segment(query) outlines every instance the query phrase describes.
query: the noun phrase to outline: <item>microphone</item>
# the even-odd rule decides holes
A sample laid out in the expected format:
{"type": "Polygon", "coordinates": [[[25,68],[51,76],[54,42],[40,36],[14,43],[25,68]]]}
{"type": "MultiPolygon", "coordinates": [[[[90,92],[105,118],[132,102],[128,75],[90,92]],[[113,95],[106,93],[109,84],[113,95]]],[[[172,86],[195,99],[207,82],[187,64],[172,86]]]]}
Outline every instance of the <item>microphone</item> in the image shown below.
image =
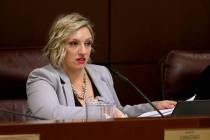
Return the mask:
{"type": "Polygon", "coordinates": [[[164,116],[157,108],[157,107],[154,106],[150,100],[137,86],[126,77],[120,73],[116,70],[111,67],[110,66],[110,71],[123,80],[128,83],[142,96],[153,108],[153,109],[157,111],[161,117],[165,117],[164,116]]]}
{"type": "Polygon", "coordinates": [[[15,115],[18,116],[24,116],[24,117],[36,119],[41,120],[48,120],[45,118],[39,117],[31,115],[18,112],[6,109],[2,108],[0,108],[0,112],[2,112],[15,115]]]}

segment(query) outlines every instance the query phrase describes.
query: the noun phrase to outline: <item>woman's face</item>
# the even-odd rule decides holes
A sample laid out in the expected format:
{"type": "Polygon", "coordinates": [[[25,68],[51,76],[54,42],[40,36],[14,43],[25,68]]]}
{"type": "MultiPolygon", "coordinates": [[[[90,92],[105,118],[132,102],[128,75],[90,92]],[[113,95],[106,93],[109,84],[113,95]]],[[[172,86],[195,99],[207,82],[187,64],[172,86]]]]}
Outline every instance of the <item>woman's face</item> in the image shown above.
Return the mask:
{"type": "Polygon", "coordinates": [[[82,27],[82,28],[78,30],[72,34],[67,38],[65,47],[66,49],[66,55],[64,59],[63,66],[63,67],[68,69],[69,70],[80,70],[84,69],[84,68],[88,61],[90,56],[93,42],[91,33],[87,27],[82,27]]]}

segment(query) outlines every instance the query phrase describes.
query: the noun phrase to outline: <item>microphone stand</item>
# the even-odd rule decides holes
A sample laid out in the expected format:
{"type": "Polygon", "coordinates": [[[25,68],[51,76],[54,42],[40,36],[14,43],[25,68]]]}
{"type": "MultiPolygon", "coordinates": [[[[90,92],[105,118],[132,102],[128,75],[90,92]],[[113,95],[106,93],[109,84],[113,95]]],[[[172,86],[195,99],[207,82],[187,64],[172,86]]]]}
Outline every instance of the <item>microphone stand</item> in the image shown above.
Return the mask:
{"type": "Polygon", "coordinates": [[[30,118],[42,120],[48,120],[45,118],[39,117],[27,114],[25,114],[18,112],[13,111],[6,109],[0,108],[0,112],[3,112],[16,115],[19,116],[24,116],[30,118]]]}
{"type": "Polygon", "coordinates": [[[120,78],[126,82],[128,82],[139,94],[140,92],[140,94],[153,108],[154,109],[159,113],[161,117],[165,117],[164,116],[157,108],[158,107],[155,107],[146,95],[134,84],[126,77],[114,69],[110,67],[111,72],[112,72],[116,75],[120,77],[120,78]]]}

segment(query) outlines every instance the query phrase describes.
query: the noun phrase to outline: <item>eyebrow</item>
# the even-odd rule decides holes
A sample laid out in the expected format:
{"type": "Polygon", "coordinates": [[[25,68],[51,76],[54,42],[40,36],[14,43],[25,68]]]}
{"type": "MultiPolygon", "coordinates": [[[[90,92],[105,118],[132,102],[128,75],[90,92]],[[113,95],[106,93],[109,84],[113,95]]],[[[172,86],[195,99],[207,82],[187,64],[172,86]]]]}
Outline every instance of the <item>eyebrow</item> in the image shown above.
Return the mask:
{"type": "MultiPolygon", "coordinates": [[[[81,41],[75,38],[72,39],[69,40],[68,38],[68,41],[81,41]]],[[[85,41],[89,40],[93,41],[93,38],[91,36],[89,39],[88,37],[85,41]]]]}

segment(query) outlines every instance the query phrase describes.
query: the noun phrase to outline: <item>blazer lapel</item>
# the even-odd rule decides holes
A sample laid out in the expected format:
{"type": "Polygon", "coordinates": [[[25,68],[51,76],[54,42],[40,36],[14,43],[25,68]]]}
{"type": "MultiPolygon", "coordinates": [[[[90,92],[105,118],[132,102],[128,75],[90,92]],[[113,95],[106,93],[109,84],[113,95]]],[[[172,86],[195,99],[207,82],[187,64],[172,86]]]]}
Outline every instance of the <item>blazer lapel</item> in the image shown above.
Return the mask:
{"type": "Polygon", "coordinates": [[[90,67],[89,67],[87,64],[86,69],[91,78],[97,89],[100,94],[105,100],[106,101],[109,103],[111,102],[114,103],[114,101],[111,94],[110,90],[108,86],[102,77],[90,67]]]}
{"type": "Polygon", "coordinates": [[[64,73],[63,69],[58,69],[57,71],[60,77],[63,82],[61,82],[61,83],[63,90],[64,93],[63,93],[66,99],[68,107],[69,106],[75,106],[75,103],[74,96],[73,96],[71,84],[69,79],[65,72],[64,73]]]}

